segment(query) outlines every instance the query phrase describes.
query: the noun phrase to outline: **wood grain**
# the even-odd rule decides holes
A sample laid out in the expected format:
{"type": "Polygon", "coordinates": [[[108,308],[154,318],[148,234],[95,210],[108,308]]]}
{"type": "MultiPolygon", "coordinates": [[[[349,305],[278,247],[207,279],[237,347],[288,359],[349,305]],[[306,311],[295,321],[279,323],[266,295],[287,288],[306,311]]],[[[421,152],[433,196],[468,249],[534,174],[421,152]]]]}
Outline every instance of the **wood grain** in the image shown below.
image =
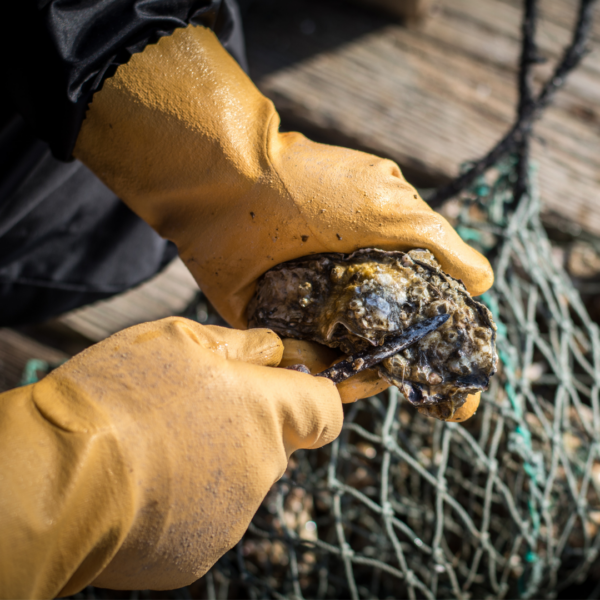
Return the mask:
{"type": "MultiPolygon", "coordinates": [[[[335,43],[336,24],[350,18],[341,8],[320,10],[314,19],[317,24],[311,53],[305,36],[291,25],[287,31],[281,22],[254,21],[248,26],[249,56],[257,84],[274,101],[286,125],[300,128],[319,140],[348,145],[394,159],[400,164],[408,179],[419,185],[436,185],[456,175],[462,163],[482,156],[505,132],[513,120],[516,101],[516,66],[518,61],[521,9],[517,0],[443,0],[440,10],[417,29],[408,29],[394,23],[364,19],[362,34],[357,26],[350,40],[346,30],[339,25],[339,44],[335,43]],[[286,41],[275,50],[275,26],[286,41]],[[270,57],[269,46],[276,56],[270,57]]],[[[544,208],[575,221],[586,230],[600,235],[600,65],[598,44],[592,50],[537,126],[532,158],[539,164],[539,180],[544,208]]],[[[549,61],[535,69],[538,82],[548,75],[570,36],[569,26],[575,15],[575,2],[541,0],[543,18],[539,28],[539,50],[549,61]]]]}
{"type": "Polygon", "coordinates": [[[149,281],[125,293],[107,300],[96,303],[71,312],[59,318],[58,322],[93,341],[99,341],[118,331],[143,322],[155,320],[182,313],[190,303],[198,291],[197,284],[181,260],[177,258],[161,273],[149,281]]]}
{"type": "Polygon", "coordinates": [[[412,23],[416,22],[420,22],[427,17],[431,9],[432,4],[432,0],[352,0],[356,4],[361,4],[367,7],[383,10],[391,15],[399,17],[412,23]]]}

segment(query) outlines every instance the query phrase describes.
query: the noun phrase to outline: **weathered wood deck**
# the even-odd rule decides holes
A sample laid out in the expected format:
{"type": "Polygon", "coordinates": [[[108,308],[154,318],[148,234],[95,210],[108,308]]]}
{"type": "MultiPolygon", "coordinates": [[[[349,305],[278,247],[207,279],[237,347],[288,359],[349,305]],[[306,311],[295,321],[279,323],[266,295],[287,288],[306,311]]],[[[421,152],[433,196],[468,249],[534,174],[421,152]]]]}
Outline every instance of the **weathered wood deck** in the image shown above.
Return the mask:
{"type": "MultiPolygon", "coordinates": [[[[260,4],[247,17],[247,36],[251,74],[263,92],[274,100],[286,127],[298,128],[321,140],[354,146],[397,160],[411,182],[429,188],[456,175],[462,162],[481,157],[511,125],[516,101],[515,77],[518,60],[521,13],[521,0],[442,0],[437,11],[418,28],[407,28],[388,19],[338,2],[319,3],[306,0],[293,0],[282,5],[260,4]]],[[[539,179],[544,207],[574,221],[590,232],[600,233],[600,21],[596,18],[593,49],[537,125],[534,155],[539,164],[539,179]]],[[[547,77],[568,40],[576,9],[575,0],[541,0],[541,19],[538,38],[539,51],[549,61],[537,68],[538,80],[547,77]]]]}
{"type": "Polygon", "coordinates": [[[59,318],[58,322],[94,341],[99,341],[118,331],[143,322],[159,319],[183,312],[193,299],[198,291],[198,287],[194,279],[181,260],[176,259],[161,273],[149,281],[125,293],[105,301],[101,301],[71,312],[59,318]]]}

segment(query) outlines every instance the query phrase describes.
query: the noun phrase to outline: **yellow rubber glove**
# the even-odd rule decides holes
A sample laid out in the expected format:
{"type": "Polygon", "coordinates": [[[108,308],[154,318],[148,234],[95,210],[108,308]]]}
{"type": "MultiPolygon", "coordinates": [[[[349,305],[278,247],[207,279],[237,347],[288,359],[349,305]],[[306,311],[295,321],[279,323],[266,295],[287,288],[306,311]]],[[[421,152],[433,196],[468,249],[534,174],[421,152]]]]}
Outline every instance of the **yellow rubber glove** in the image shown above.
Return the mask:
{"type": "Polygon", "coordinates": [[[0,482],[0,596],[7,598],[40,597],[72,594],[91,583],[114,589],[173,589],[190,583],[205,573],[223,553],[237,543],[271,485],[284,473],[290,453],[300,448],[318,448],[338,436],[343,418],[339,395],[331,381],[273,367],[281,361],[282,343],[274,333],[263,329],[244,332],[202,325],[180,318],[171,318],[126,329],[80,354],[36,384],[0,394],[0,482]]]}
{"type": "Polygon", "coordinates": [[[317,252],[350,252],[366,246],[398,251],[418,247],[431,249],[445,271],[462,280],[474,296],[488,290],[494,278],[489,264],[484,257],[464,243],[450,225],[419,198],[414,188],[405,181],[396,163],[360,152],[314,143],[297,133],[279,133],[279,118],[272,103],[259,92],[209,29],[191,26],[164,37],[121,66],[94,97],[73,152],[139,215],[165,237],[175,242],[183,259],[212,304],[230,324],[241,329],[247,325],[246,310],[258,277],[275,264],[317,252]]]}

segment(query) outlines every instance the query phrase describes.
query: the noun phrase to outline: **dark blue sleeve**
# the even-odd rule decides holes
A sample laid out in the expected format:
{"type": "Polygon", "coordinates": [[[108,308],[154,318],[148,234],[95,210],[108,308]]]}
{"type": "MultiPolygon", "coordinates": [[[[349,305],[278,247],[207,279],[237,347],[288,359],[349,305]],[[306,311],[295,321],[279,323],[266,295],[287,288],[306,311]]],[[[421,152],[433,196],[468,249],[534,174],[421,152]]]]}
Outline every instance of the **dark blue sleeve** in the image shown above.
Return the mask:
{"type": "Polygon", "coordinates": [[[37,136],[48,143],[55,157],[61,160],[70,160],[80,127],[93,94],[101,88],[104,80],[113,74],[118,66],[128,61],[132,54],[142,51],[146,45],[154,43],[161,37],[189,24],[203,25],[214,29],[226,48],[240,26],[238,11],[232,0],[16,0],[6,3],[9,14],[0,43],[3,59],[3,74],[0,85],[37,136]]]}

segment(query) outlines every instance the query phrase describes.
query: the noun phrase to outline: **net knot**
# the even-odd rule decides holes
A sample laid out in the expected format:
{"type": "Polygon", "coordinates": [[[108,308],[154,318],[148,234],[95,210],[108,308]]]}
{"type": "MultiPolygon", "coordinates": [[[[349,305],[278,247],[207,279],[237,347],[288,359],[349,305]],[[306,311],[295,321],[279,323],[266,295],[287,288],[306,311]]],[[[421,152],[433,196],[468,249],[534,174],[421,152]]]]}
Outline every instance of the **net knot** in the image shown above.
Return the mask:
{"type": "Polygon", "coordinates": [[[567,320],[563,319],[559,321],[559,325],[562,330],[566,333],[572,333],[573,329],[572,323],[567,320]]]}
{"type": "Polygon", "coordinates": [[[347,542],[343,542],[341,545],[341,553],[344,558],[353,558],[355,554],[353,550],[347,542]]]}
{"type": "Polygon", "coordinates": [[[533,335],[537,334],[539,330],[538,329],[537,324],[534,322],[527,322],[523,328],[525,333],[533,335]]]}
{"type": "Polygon", "coordinates": [[[395,449],[395,444],[394,440],[392,436],[388,434],[383,437],[382,442],[382,443],[386,450],[390,451],[388,452],[393,452],[395,449]]]}
{"type": "Polygon", "coordinates": [[[564,385],[565,387],[569,387],[573,384],[572,383],[571,373],[569,368],[561,368],[560,371],[557,375],[561,385],[564,385]]]}
{"type": "Polygon", "coordinates": [[[439,547],[433,551],[432,556],[436,564],[445,568],[444,565],[444,557],[442,549],[439,547]]]}
{"type": "Polygon", "coordinates": [[[586,561],[591,564],[595,561],[598,555],[598,549],[592,547],[586,552],[585,557],[586,561]]]}
{"type": "Polygon", "coordinates": [[[417,580],[414,574],[413,570],[408,569],[405,573],[405,578],[406,582],[409,586],[413,586],[417,584],[417,580]]]}
{"type": "Polygon", "coordinates": [[[329,487],[333,490],[338,490],[341,486],[340,482],[334,477],[336,476],[333,476],[328,479],[328,483],[329,487]]]}

